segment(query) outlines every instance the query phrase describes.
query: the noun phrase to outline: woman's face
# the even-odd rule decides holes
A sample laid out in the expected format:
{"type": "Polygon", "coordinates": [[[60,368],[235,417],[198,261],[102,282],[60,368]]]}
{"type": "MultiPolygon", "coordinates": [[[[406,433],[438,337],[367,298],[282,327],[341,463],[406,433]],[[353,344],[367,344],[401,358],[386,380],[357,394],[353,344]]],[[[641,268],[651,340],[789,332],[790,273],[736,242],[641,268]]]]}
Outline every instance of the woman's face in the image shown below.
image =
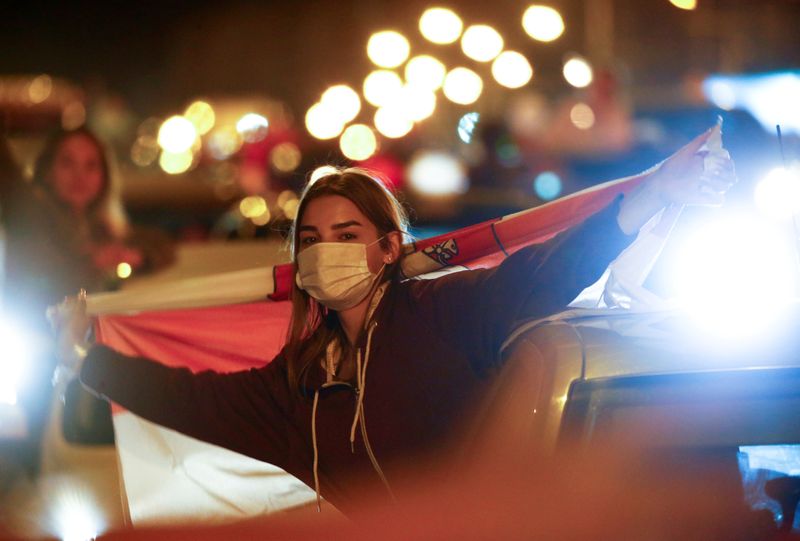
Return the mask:
{"type": "Polygon", "coordinates": [[[66,138],[61,142],[55,155],[49,179],[57,197],[78,212],[82,212],[99,196],[105,182],[102,159],[100,150],[90,138],[81,134],[76,134],[66,138]]]}
{"type": "Polygon", "coordinates": [[[368,266],[371,272],[377,273],[385,263],[389,253],[381,249],[380,243],[375,242],[380,238],[376,227],[358,208],[354,203],[345,197],[334,195],[320,197],[309,202],[298,225],[298,253],[318,242],[337,242],[358,243],[367,245],[367,258],[368,266]]]}

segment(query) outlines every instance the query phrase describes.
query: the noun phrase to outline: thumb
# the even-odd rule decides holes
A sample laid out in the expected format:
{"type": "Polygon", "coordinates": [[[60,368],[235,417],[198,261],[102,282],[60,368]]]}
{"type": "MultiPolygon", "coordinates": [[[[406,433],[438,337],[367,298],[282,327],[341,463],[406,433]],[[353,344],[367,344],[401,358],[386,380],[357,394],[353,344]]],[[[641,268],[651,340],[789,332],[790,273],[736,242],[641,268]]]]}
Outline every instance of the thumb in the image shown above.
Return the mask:
{"type": "Polygon", "coordinates": [[[687,158],[694,155],[708,140],[712,134],[714,127],[711,127],[684,146],[673,155],[673,157],[687,158]]]}

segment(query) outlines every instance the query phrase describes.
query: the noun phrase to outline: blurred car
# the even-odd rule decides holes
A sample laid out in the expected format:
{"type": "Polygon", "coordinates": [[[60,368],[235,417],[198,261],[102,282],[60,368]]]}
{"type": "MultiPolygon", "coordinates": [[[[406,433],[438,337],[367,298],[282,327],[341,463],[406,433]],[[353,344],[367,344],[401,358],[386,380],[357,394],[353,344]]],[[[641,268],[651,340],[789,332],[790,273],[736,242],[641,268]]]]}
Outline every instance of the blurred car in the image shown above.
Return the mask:
{"type": "Polygon", "coordinates": [[[501,391],[492,399],[490,419],[501,420],[496,432],[526,434],[536,451],[556,454],[575,447],[586,449],[609,444],[632,446],[641,460],[685,474],[715,470],[714,486],[708,488],[710,496],[738,500],[754,513],[770,511],[774,532],[800,533],[800,521],[795,513],[800,494],[800,342],[793,328],[800,311],[795,309],[791,317],[761,340],[738,343],[736,336],[723,340],[706,337],[681,313],[655,318],[651,315],[623,313],[573,319],[563,318],[523,330],[505,352],[506,366],[498,384],[501,391]]]}

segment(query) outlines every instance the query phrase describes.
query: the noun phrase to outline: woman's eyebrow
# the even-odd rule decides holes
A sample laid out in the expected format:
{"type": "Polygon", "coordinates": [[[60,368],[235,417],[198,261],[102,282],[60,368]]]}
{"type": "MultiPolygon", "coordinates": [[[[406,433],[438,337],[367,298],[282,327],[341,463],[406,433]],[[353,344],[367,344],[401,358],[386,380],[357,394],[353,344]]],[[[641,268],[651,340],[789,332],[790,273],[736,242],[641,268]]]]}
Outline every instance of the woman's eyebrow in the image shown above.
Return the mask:
{"type": "Polygon", "coordinates": [[[344,222],[337,224],[332,225],[331,228],[332,229],[336,230],[346,228],[352,226],[361,226],[363,225],[359,222],[354,220],[349,220],[351,221],[344,222]]]}

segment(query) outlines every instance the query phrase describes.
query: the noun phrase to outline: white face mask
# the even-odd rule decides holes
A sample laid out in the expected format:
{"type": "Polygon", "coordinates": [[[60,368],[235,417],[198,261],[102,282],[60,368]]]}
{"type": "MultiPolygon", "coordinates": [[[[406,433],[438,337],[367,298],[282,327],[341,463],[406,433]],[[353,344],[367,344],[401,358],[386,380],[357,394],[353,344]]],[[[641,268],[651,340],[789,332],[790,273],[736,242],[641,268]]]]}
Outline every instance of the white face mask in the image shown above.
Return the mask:
{"type": "Polygon", "coordinates": [[[295,279],[298,287],[304,290],[312,297],[330,309],[339,311],[349,309],[361,302],[369,293],[378,277],[385,267],[385,264],[377,274],[369,271],[366,249],[378,240],[368,245],[357,243],[333,242],[318,242],[300,252],[297,257],[298,272],[295,279]]]}

